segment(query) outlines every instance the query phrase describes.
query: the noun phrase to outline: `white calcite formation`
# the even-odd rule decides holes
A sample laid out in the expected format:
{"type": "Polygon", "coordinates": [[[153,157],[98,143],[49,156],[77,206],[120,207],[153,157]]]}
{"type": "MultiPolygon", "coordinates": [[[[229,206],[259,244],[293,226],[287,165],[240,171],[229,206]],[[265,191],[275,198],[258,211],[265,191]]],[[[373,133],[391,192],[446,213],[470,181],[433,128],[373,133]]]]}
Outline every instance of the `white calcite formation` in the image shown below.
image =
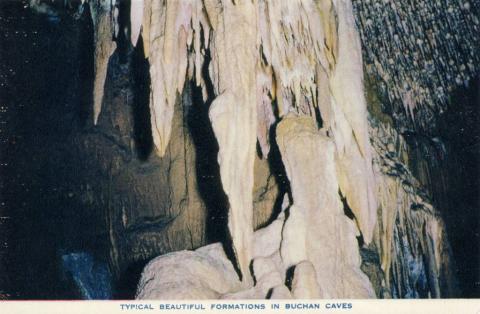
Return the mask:
{"type": "Polygon", "coordinates": [[[337,63],[332,75],[330,87],[332,91],[332,99],[329,111],[333,112],[329,122],[331,126],[337,148],[337,157],[338,177],[340,188],[355,216],[365,242],[370,243],[376,220],[376,201],[373,189],[375,185],[371,163],[371,150],[368,132],[368,123],[366,122],[367,110],[363,87],[363,67],[360,40],[357,33],[351,30],[355,28],[355,23],[350,2],[338,0],[336,4],[338,20],[338,46],[337,63]]]}
{"type": "Polygon", "coordinates": [[[142,0],[131,0],[130,15],[130,39],[133,46],[136,46],[138,42],[143,22],[144,6],[144,1],[142,0]]]}
{"type": "Polygon", "coordinates": [[[219,147],[218,160],[223,188],[228,198],[230,207],[228,221],[228,226],[232,239],[237,261],[246,283],[251,283],[249,269],[251,259],[253,226],[253,185],[254,181],[253,170],[256,151],[256,94],[255,90],[256,78],[255,74],[256,60],[255,52],[256,36],[256,6],[250,1],[240,1],[235,4],[226,0],[223,6],[205,7],[214,30],[211,39],[210,48],[213,53],[210,70],[210,74],[216,96],[210,108],[209,116],[219,147]]]}
{"type": "Polygon", "coordinates": [[[366,243],[371,240],[376,217],[376,206],[365,100],[363,95],[361,47],[354,23],[350,1],[302,1],[298,0],[232,1],[195,1],[189,0],[169,1],[152,0],[144,2],[142,33],[146,55],[150,63],[151,89],[150,107],[153,138],[157,153],[162,157],[169,142],[174,104],[188,78],[204,89],[204,98],[214,97],[208,114],[219,146],[218,160],[222,185],[229,202],[228,226],[235,255],[234,259],[240,270],[245,290],[230,292],[225,298],[266,297],[267,287],[280,286],[288,268],[300,264],[295,284],[298,296],[345,297],[373,297],[374,293],[368,279],[361,271],[356,236],[361,232],[366,243]],[[270,233],[276,238],[282,236],[271,257],[255,251],[252,216],[253,168],[257,139],[264,157],[268,155],[272,141],[270,133],[273,123],[282,120],[277,130],[277,139],[293,192],[293,203],[282,233],[270,233]],[[278,267],[273,273],[253,274],[255,281],[251,278],[249,267],[253,259],[253,269],[260,267],[259,254],[272,260],[270,264],[278,267]],[[339,188],[355,214],[355,220],[351,220],[344,215],[339,188]],[[202,71],[207,54],[210,59],[207,78],[202,71]],[[301,278],[316,272],[316,278],[303,283],[301,278]],[[206,82],[212,83],[214,95],[207,95],[206,82]],[[325,126],[320,132],[316,123],[325,122],[325,126]]]}
{"type": "Polygon", "coordinates": [[[317,295],[324,298],[343,298],[354,297],[363,298],[375,296],[367,276],[360,271],[361,261],[356,240],[358,230],[354,222],[345,216],[342,203],[338,192],[339,186],[336,176],[334,152],[335,147],[333,141],[319,131],[311,117],[296,117],[286,116],[277,127],[277,141],[291,186],[294,203],[290,208],[290,213],[283,230],[281,248],[281,257],[288,268],[306,261],[311,263],[313,269],[303,266],[301,273],[316,273],[316,283],[319,287],[319,293],[313,291],[317,290],[314,280],[308,286],[312,287],[312,296],[317,295]]]}
{"type": "Polygon", "coordinates": [[[136,297],[140,299],[217,299],[222,295],[230,292],[240,290],[241,284],[231,262],[228,259],[223,251],[221,244],[217,243],[203,247],[195,251],[182,251],[170,253],[159,257],[151,261],[145,268],[139,283],[136,297]]]}

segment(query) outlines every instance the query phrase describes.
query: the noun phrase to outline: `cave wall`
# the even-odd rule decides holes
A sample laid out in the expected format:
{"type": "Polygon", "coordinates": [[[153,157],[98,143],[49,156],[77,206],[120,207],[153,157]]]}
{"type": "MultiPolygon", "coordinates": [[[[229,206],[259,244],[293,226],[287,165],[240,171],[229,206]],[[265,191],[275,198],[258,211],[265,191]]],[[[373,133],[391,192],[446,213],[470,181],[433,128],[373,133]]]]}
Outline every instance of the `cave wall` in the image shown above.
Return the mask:
{"type": "MultiPolygon", "coordinates": [[[[91,124],[76,135],[72,143],[78,156],[76,165],[83,174],[77,201],[86,207],[94,208],[101,213],[101,220],[108,231],[102,235],[108,239],[108,258],[112,271],[119,282],[120,293],[134,289],[136,277],[145,263],[155,256],[184,249],[195,249],[208,243],[225,240],[226,235],[227,201],[221,186],[219,168],[215,158],[219,148],[208,120],[207,107],[201,108],[204,103],[193,85],[187,85],[182,94],[178,96],[172,121],[171,139],[162,158],[153,153],[153,144],[149,126],[148,102],[143,104],[136,86],[148,81],[148,77],[137,76],[132,79],[132,72],[141,71],[141,52],[131,49],[124,64],[120,64],[120,53],[116,52],[111,57],[101,112],[96,125],[91,124]]],[[[270,220],[279,191],[276,179],[266,160],[256,158],[255,162],[254,215],[254,226],[261,226],[270,220]]]]}
{"type": "Polygon", "coordinates": [[[480,60],[477,52],[480,47],[479,26],[479,2],[449,1],[398,2],[353,1],[354,8],[363,45],[364,66],[369,94],[369,111],[373,117],[392,126],[406,142],[403,162],[428,195],[431,204],[440,211],[444,219],[456,262],[455,271],[461,279],[459,283],[465,295],[478,294],[478,269],[480,253],[478,245],[472,243],[478,242],[477,226],[479,221],[478,210],[478,112],[479,108],[478,83],[480,60]]]}

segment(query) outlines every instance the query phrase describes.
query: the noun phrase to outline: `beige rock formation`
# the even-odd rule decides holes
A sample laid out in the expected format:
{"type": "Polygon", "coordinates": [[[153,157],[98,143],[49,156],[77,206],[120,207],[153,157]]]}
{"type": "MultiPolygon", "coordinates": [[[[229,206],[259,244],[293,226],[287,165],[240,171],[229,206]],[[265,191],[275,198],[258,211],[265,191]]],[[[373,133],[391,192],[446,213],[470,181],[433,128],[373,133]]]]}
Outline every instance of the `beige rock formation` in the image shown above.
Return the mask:
{"type": "Polygon", "coordinates": [[[295,299],[319,299],[324,295],[321,290],[316,279],[317,275],[314,267],[311,262],[307,261],[302,261],[295,266],[292,284],[292,294],[295,299]]]}
{"type": "MultiPolygon", "coordinates": [[[[149,106],[153,142],[157,156],[150,156],[148,163],[163,170],[144,173],[144,161],[112,162],[98,149],[98,163],[117,175],[121,183],[107,189],[120,201],[110,203],[106,219],[109,227],[113,265],[127,264],[121,260],[149,258],[156,252],[198,247],[206,243],[205,218],[209,209],[197,187],[195,149],[187,119],[190,108],[198,105],[206,113],[219,149],[216,161],[219,167],[221,187],[228,199],[228,227],[230,239],[194,250],[170,253],[156,258],[144,269],[137,293],[137,298],[218,298],[223,299],[270,298],[365,298],[374,296],[372,285],[361,269],[360,249],[376,253],[379,260],[375,288],[379,285],[397,295],[413,297],[418,284],[432,296],[441,296],[442,286],[449,286],[449,250],[443,221],[408,168],[406,143],[391,126],[372,119],[369,124],[364,92],[362,51],[350,0],[131,0],[129,30],[123,30],[134,47],[141,38],[151,80],[149,106]],[[131,201],[121,195],[132,186],[139,191],[131,201]],[[285,204],[274,221],[271,214],[278,210],[279,197],[284,197],[285,204]],[[192,97],[191,83],[200,88],[201,97],[192,97]],[[116,234],[113,220],[124,231],[133,235],[116,234]],[[227,256],[224,246],[232,246],[233,256],[227,256]],[[129,249],[122,241],[131,237],[129,249]],[[276,157],[281,157],[281,165],[274,165],[276,157]],[[129,257],[121,258],[120,247],[129,257]]],[[[117,22],[119,6],[116,0],[90,0],[85,5],[89,6],[93,21],[95,46],[94,116],[95,130],[104,135],[102,129],[117,129],[122,134],[119,149],[127,151],[135,145],[126,134],[132,123],[123,121],[125,112],[106,116],[110,109],[105,105],[101,116],[107,66],[115,49],[120,27],[117,22]]],[[[419,108],[409,91],[398,95],[411,119],[419,108]]],[[[53,14],[46,0],[29,0],[36,11],[53,14]]],[[[374,111],[379,115],[382,105],[374,111]]],[[[390,77],[379,75],[387,82],[390,77]]]]}
{"type": "Polygon", "coordinates": [[[338,191],[340,187],[353,210],[359,227],[366,241],[370,241],[376,210],[372,190],[373,178],[362,82],[361,53],[349,1],[259,1],[209,1],[199,2],[184,0],[162,4],[160,0],[146,2],[142,34],[150,64],[152,83],[151,115],[154,143],[161,156],[169,140],[174,99],[182,89],[187,75],[203,88],[206,78],[211,81],[215,95],[209,111],[209,116],[219,147],[218,159],[223,189],[229,200],[229,215],[228,224],[236,259],[245,283],[244,290],[228,294],[223,297],[265,297],[266,286],[279,286],[273,278],[285,278],[287,268],[309,260],[317,274],[318,292],[311,292],[311,297],[319,294],[323,297],[370,297],[374,294],[368,280],[359,269],[360,261],[356,237],[359,230],[345,215],[338,191]],[[267,157],[271,146],[270,128],[282,116],[276,138],[290,182],[294,205],[289,210],[289,216],[284,224],[282,214],[272,225],[253,234],[252,199],[255,146],[257,138],[263,157],[267,157]],[[260,256],[275,269],[264,281],[255,272],[256,286],[250,277],[249,265],[253,261],[259,263],[260,256]],[[211,58],[207,78],[201,73],[207,47],[211,58]],[[320,132],[317,127],[318,120],[324,120],[327,127],[320,132]],[[294,112],[300,117],[294,117],[288,112],[294,112]]]}
{"type": "Polygon", "coordinates": [[[178,95],[182,92],[186,77],[187,65],[187,44],[191,41],[190,22],[192,9],[189,1],[171,1],[166,5],[160,0],[153,0],[145,6],[144,21],[144,33],[148,33],[144,38],[144,45],[150,65],[151,89],[150,109],[151,117],[152,133],[154,144],[159,155],[163,156],[169,141],[171,130],[171,125],[174,104],[178,95]]]}
{"type": "Polygon", "coordinates": [[[315,269],[319,286],[322,293],[321,297],[330,298],[373,297],[374,293],[368,278],[359,270],[361,262],[355,237],[357,233],[355,225],[343,214],[343,207],[338,193],[339,187],[336,177],[334,153],[334,143],[318,130],[313,120],[309,117],[297,117],[289,115],[282,120],[277,128],[277,141],[290,182],[294,204],[290,209],[290,215],[285,224],[282,240],[282,256],[288,268],[305,260],[310,261],[315,269]],[[290,217],[294,217],[294,222],[289,226],[290,217]]]}
{"type": "Polygon", "coordinates": [[[281,286],[276,286],[271,289],[271,292],[270,299],[281,299],[283,300],[292,299],[292,296],[290,290],[284,285],[279,285],[281,286]]]}
{"type": "Polygon", "coordinates": [[[228,293],[232,293],[240,290],[241,284],[235,271],[231,263],[224,253],[221,244],[217,243],[203,247],[195,251],[183,251],[175,252],[163,255],[151,261],[145,268],[138,286],[136,299],[217,299],[222,295],[228,293]]]}
{"type": "Polygon", "coordinates": [[[253,170],[255,154],[257,114],[256,110],[255,75],[256,58],[255,54],[256,34],[256,6],[250,1],[237,1],[235,4],[229,1],[225,1],[222,8],[218,7],[212,8],[206,7],[210,21],[215,20],[217,24],[211,23],[214,30],[210,48],[213,53],[210,72],[215,92],[217,96],[210,107],[209,115],[212,126],[219,145],[218,160],[223,188],[229,200],[229,210],[228,225],[238,263],[244,280],[248,284],[251,280],[248,268],[252,257],[253,209],[252,193],[253,189],[253,170]]]}

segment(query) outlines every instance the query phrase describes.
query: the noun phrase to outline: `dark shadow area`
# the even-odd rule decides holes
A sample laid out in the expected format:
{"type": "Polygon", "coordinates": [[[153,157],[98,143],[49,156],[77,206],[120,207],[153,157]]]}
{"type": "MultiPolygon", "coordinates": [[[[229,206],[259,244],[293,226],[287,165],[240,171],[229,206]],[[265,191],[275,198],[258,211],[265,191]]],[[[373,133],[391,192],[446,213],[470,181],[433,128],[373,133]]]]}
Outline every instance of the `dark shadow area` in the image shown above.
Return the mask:
{"type": "Polygon", "coordinates": [[[352,210],[348,204],[346,197],[344,197],[339,188],[338,193],[340,198],[342,202],[344,213],[348,218],[352,220],[355,219],[355,216],[352,210]]]}
{"type": "Polygon", "coordinates": [[[253,285],[255,286],[257,282],[257,279],[255,275],[253,262],[255,261],[252,260],[249,265],[249,268],[250,274],[253,280],[253,285]]]}
{"type": "Polygon", "coordinates": [[[113,299],[122,300],[127,300],[135,298],[136,289],[138,284],[140,280],[141,274],[144,268],[150,260],[141,260],[143,261],[138,261],[130,265],[123,273],[113,289],[113,299]]]}
{"type": "Polygon", "coordinates": [[[132,53],[132,64],[134,96],[134,102],[132,111],[133,117],[134,139],[138,157],[142,160],[146,160],[152,151],[153,149],[153,140],[151,130],[151,121],[149,105],[150,97],[150,84],[151,86],[149,67],[149,62],[145,57],[142,37],[140,38],[138,43],[132,53]]]}
{"type": "Polygon", "coordinates": [[[315,106],[314,108],[315,118],[318,129],[320,129],[322,128],[324,123],[323,124],[323,119],[322,119],[320,111],[318,106],[315,106]]]}
{"type": "MultiPolygon", "coordinates": [[[[271,217],[263,224],[259,228],[267,226],[275,220],[282,211],[282,206],[285,193],[286,194],[291,205],[293,203],[293,199],[289,182],[278,145],[276,141],[276,129],[279,122],[278,120],[276,123],[271,126],[269,131],[270,149],[268,156],[268,160],[270,171],[274,176],[279,190],[278,196],[274,204],[271,217]]],[[[277,108],[276,102],[272,107],[277,108]]]]}
{"type": "Polygon", "coordinates": [[[71,15],[36,15],[28,7],[26,1],[1,1],[0,6],[0,64],[2,76],[1,99],[6,109],[2,114],[2,149],[1,190],[2,216],[8,216],[8,251],[0,256],[1,277],[9,277],[0,283],[0,294],[4,294],[13,299],[67,299],[78,298],[79,293],[72,280],[66,275],[61,256],[66,252],[90,250],[98,245],[92,213],[81,206],[76,198],[77,170],[74,161],[77,157],[71,145],[74,134],[84,126],[89,114],[87,107],[91,102],[90,96],[93,85],[93,39],[91,22],[88,11],[78,20],[74,21],[71,15]]]}
{"type": "Polygon", "coordinates": [[[58,194],[58,188],[49,172],[53,163],[58,161],[59,149],[56,153],[48,152],[52,145],[62,140],[62,123],[51,124],[51,118],[55,111],[58,117],[66,113],[64,103],[68,89],[68,76],[73,74],[62,68],[70,66],[66,48],[61,44],[62,36],[60,25],[66,27],[61,20],[52,22],[47,18],[41,18],[24,9],[21,1],[3,1],[0,8],[2,36],[0,45],[1,49],[1,73],[11,73],[6,80],[7,93],[2,96],[2,100],[8,109],[4,116],[6,124],[1,127],[8,145],[2,144],[2,159],[8,160],[8,167],[2,168],[2,201],[13,228],[5,268],[1,271],[10,277],[10,286],[0,288],[12,297],[18,299],[37,298],[60,298],[69,297],[69,293],[60,286],[59,265],[55,255],[60,241],[57,231],[62,227],[54,208],[59,205],[54,195],[58,194]],[[57,58],[65,60],[61,68],[54,63],[57,58]]]}
{"type": "Polygon", "coordinates": [[[129,54],[131,50],[132,46],[130,39],[130,32],[129,34],[130,26],[130,12],[131,0],[123,0],[114,2],[116,7],[118,11],[118,33],[114,36],[114,40],[117,46],[117,50],[119,53],[119,64],[126,64],[129,60],[129,54]]]}
{"type": "MultiPolygon", "coordinates": [[[[358,222],[355,220],[355,216],[352,210],[348,204],[346,197],[344,197],[339,188],[338,192],[340,199],[342,203],[345,216],[347,216],[349,219],[354,220],[355,224],[358,222]]],[[[364,241],[363,234],[360,232],[360,235],[356,237],[358,242],[359,248],[361,248],[363,247],[365,242],[364,241]]],[[[357,226],[358,230],[360,231],[360,229],[357,224],[357,226]]]]}
{"type": "Polygon", "coordinates": [[[463,297],[480,297],[480,291],[480,78],[478,77],[467,87],[461,88],[454,92],[450,102],[450,107],[442,116],[440,127],[441,136],[446,144],[448,153],[445,165],[448,175],[447,180],[448,184],[446,197],[448,204],[443,204],[442,213],[446,223],[448,234],[456,265],[456,270],[463,297]]]}
{"type": "Polygon", "coordinates": [[[296,265],[293,265],[287,269],[286,274],[285,284],[290,291],[292,290],[292,283],[294,278],[294,274],[296,265]]]}

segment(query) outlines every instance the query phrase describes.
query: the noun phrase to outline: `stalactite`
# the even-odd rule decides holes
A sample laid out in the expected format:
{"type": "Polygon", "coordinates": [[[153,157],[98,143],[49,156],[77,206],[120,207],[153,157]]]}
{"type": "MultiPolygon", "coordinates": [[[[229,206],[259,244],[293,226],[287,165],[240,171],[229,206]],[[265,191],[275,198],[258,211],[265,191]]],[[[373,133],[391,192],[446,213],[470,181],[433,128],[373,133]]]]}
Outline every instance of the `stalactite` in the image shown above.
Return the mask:
{"type": "Polygon", "coordinates": [[[230,207],[229,211],[228,224],[238,262],[245,282],[250,283],[249,265],[251,258],[251,251],[253,228],[253,202],[252,198],[253,184],[253,170],[255,154],[257,113],[255,85],[256,79],[255,73],[256,61],[255,53],[256,43],[256,7],[249,1],[239,1],[234,4],[225,0],[221,12],[219,7],[207,11],[210,20],[215,20],[218,24],[211,24],[215,31],[212,35],[210,47],[212,54],[210,73],[216,96],[209,110],[209,117],[219,145],[218,160],[223,188],[228,197],[230,207]]]}
{"type": "Polygon", "coordinates": [[[450,258],[450,250],[446,235],[445,227],[439,212],[432,206],[426,193],[401,159],[406,149],[405,140],[391,126],[382,123],[372,118],[370,131],[373,139],[375,172],[377,183],[377,194],[379,195],[380,215],[381,222],[377,225],[375,238],[381,259],[381,265],[386,277],[385,287],[391,291],[393,296],[398,297],[416,298],[421,297],[439,297],[455,293],[456,286],[450,258]]]}
{"type": "Polygon", "coordinates": [[[148,41],[147,48],[150,67],[151,87],[150,106],[152,133],[154,144],[159,155],[163,157],[170,138],[174,104],[178,95],[181,94],[185,81],[188,62],[187,53],[187,46],[191,42],[190,21],[192,17],[192,5],[187,1],[173,1],[165,3],[161,0],[152,0],[148,7],[144,18],[147,20],[145,29],[149,30],[149,34],[143,39],[148,41]]]}
{"type": "Polygon", "coordinates": [[[93,97],[93,118],[95,125],[98,121],[98,119],[101,112],[104,93],[104,88],[107,72],[108,64],[111,56],[116,48],[116,45],[113,39],[115,32],[115,24],[113,16],[113,9],[112,0],[91,0],[89,3],[93,24],[94,32],[94,42],[95,46],[94,59],[94,69],[95,75],[93,97]]]}
{"type": "Polygon", "coordinates": [[[131,0],[130,17],[130,39],[133,46],[136,46],[140,35],[142,23],[143,23],[144,5],[144,0],[131,0]]]}

